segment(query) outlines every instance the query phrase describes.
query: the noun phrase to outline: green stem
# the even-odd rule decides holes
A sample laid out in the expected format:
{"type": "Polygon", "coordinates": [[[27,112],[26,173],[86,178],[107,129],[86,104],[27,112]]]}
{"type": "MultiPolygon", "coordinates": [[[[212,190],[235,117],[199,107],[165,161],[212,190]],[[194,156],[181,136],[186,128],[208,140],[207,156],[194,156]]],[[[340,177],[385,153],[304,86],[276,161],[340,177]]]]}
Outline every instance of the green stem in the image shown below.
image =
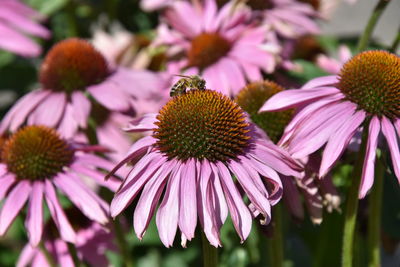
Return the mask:
{"type": "Polygon", "coordinates": [[[395,53],[396,53],[398,47],[400,43],[400,29],[399,29],[395,38],[389,50],[390,52],[395,53]]]}
{"type": "Polygon", "coordinates": [[[358,198],[362,172],[364,157],[365,157],[366,147],[368,136],[368,124],[364,124],[364,129],[361,146],[356,163],[353,170],[352,181],[351,185],[347,194],[344,227],[342,249],[342,267],[349,267],[353,266],[353,259],[354,237],[356,221],[358,206],[358,198]]]}
{"type": "Polygon", "coordinates": [[[40,242],[39,244],[39,248],[40,250],[44,255],[48,263],[51,267],[55,267],[57,266],[56,262],[51,254],[46,248],[47,247],[45,247],[43,242],[40,242]]]}
{"type": "Polygon", "coordinates": [[[206,267],[217,267],[218,265],[218,252],[217,248],[216,248],[210,244],[204,233],[202,233],[202,237],[203,257],[203,266],[206,267]]]}
{"type": "Polygon", "coordinates": [[[370,194],[369,199],[369,207],[368,230],[368,238],[369,260],[368,267],[380,267],[380,241],[381,219],[382,193],[383,193],[383,184],[385,169],[384,165],[382,161],[386,157],[382,156],[380,160],[377,161],[376,166],[374,182],[374,185],[370,194]]]}
{"type": "Polygon", "coordinates": [[[68,33],[69,37],[75,37],[79,36],[78,31],[78,25],[76,21],[77,19],[75,12],[75,5],[74,0],[70,0],[67,5],[66,7],[67,15],[66,13],[67,18],[69,31],[68,33]]]}
{"type": "Polygon", "coordinates": [[[78,257],[76,248],[74,244],[67,242],[68,250],[72,258],[74,265],[74,266],[78,267],[82,266],[82,263],[78,257]]]}
{"type": "Polygon", "coordinates": [[[385,8],[390,1],[388,0],[380,0],[375,7],[370,17],[366,27],[360,39],[359,40],[357,47],[357,52],[359,52],[363,51],[367,48],[370,38],[375,27],[377,23],[385,8]]]}
{"type": "Polygon", "coordinates": [[[130,256],[129,245],[126,239],[125,240],[125,235],[122,226],[120,222],[117,217],[117,219],[113,220],[113,224],[115,232],[117,242],[121,255],[122,253],[123,260],[125,264],[125,267],[133,267],[134,265],[133,260],[130,256]]]}
{"type": "Polygon", "coordinates": [[[284,255],[283,250],[284,252],[283,239],[282,214],[282,208],[280,204],[277,204],[273,209],[273,218],[272,216],[274,229],[273,230],[273,235],[270,241],[270,250],[269,248],[270,256],[270,266],[273,267],[282,267],[283,265],[284,255]]]}

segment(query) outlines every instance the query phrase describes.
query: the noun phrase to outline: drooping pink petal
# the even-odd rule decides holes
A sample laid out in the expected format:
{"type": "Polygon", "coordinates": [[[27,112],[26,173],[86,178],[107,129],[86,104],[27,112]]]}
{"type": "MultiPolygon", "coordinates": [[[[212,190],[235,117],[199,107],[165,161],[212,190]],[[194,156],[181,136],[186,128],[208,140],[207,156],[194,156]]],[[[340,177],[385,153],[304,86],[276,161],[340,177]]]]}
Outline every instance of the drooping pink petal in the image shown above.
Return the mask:
{"type": "Polygon", "coordinates": [[[9,194],[5,201],[3,206],[0,212],[0,236],[4,235],[7,230],[26,202],[31,192],[32,188],[29,181],[23,180],[19,181],[9,194]]]}
{"type": "Polygon", "coordinates": [[[28,119],[28,124],[35,124],[44,125],[52,127],[55,127],[60,121],[64,112],[67,101],[67,95],[63,92],[52,92],[48,97],[41,102],[42,103],[36,107],[32,112],[28,119]]]}
{"type": "Polygon", "coordinates": [[[247,238],[251,230],[252,218],[251,214],[248,208],[244,203],[241,196],[233,182],[232,177],[229,171],[225,165],[221,162],[217,162],[216,165],[218,169],[222,186],[230,213],[234,226],[242,242],[247,238]]]}
{"type": "Polygon", "coordinates": [[[133,200],[137,195],[142,188],[154,174],[156,170],[163,166],[167,159],[164,157],[154,157],[154,155],[150,155],[141,159],[136,165],[137,167],[131,172],[123,183],[121,187],[117,192],[112,200],[110,209],[112,218],[114,218],[124,210],[133,200]]]}
{"type": "Polygon", "coordinates": [[[360,187],[359,194],[360,199],[365,197],[365,196],[372,186],[374,179],[375,162],[376,154],[376,150],[378,143],[378,138],[380,130],[380,122],[378,117],[374,116],[370,122],[368,133],[368,138],[365,155],[363,167],[360,187]]]}
{"type": "Polygon", "coordinates": [[[11,12],[5,8],[1,8],[3,9],[0,9],[0,20],[4,21],[8,24],[12,24],[12,28],[16,28],[19,30],[29,34],[44,38],[48,38],[50,35],[50,33],[47,29],[33,21],[29,18],[27,18],[21,14],[18,14],[18,12],[11,12]]]}
{"type": "Polygon", "coordinates": [[[118,189],[121,184],[121,181],[113,177],[112,177],[106,181],[104,179],[104,174],[87,166],[79,164],[74,164],[69,167],[80,176],[82,175],[87,178],[95,180],[99,185],[109,188],[110,190],[114,192],[118,189]]]}
{"type": "Polygon", "coordinates": [[[146,152],[151,145],[155,143],[155,139],[151,136],[147,136],[143,138],[142,138],[135,142],[129,150],[126,157],[113,168],[108,175],[106,175],[105,179],[107,179],[117,171],[122,166],[128,162],[140,156],[146,152]]]}
{"type": "Polygon", "coordinates": [[[138,132],[150,130],[156,128],[156,125],[153,123],[157,121],[156,116],[158,115],[154,113],[148,113],[141,117],[130,122],[128,126],[122,129],[125,131],[130,132],[138,132]]]}
{"type": "Polygon", "coordinates": [[[297,219],[302,220],[304,219],[304,210],[301,199],[299,190],[296,186],[292,177],[282,176],[281,177],[284,189],[283,192],[283,200],[285,205],[290,213],[291,214],[297,219]]]}
{"type": "Polygon", "coordinates": [[[257,186],[244,168],[240,164],[235,161],[231,161],[229,164],[230,169],[232,170],[242,187],[246,193],[250,200],[261,213],[268,222],[270,221],[271,211],[271,207],[269,202],[267,198],[257,187],[257,186]]]}
{"type": "Polygon", "coordinates": [[[50,94],[50,90],[36,90],[27,94],[17,101],[4,117],[1,123],[0,132],[4,134],[4,131],[8,129],[13,132],[17,130],[19,126],[23,124],[26,119],[33,109],[44,99],[50,94]]]}
{"type": "Polygon", "coordinates": [[[210,178],[211,174],[211,168],[208,162],[202,162],[199,171],[200,171],[198,185],[198,200],[197,205],[198,205],[197,209],[199,213],[199,218],[202,225],[204,233],[211,244],[216,247],[221,246],[221,242],[219,236],[219,228],[217,224],[217,215],[215,211],[213,203],[215,196],[212,183],[210,178]]]}
{"type": "Polygon", "coordinates": [[[382,131],[387,141],[388,145],[391,155],[393,168],[396,176],[400,182],[400,159],[399,146],[397,140],[397,136],[393,124],[389,119],[384,116],[383,116],[381,120],[382,127],[382,131]]]}
{"type": "Polygon", "coordinates": [[[66,175],[60,172],[54,179],[54,183],[63,191],[74,204],[77,207],[89,218],[98,222],[101,224],[104,224],[108,222],[107,214],[106,213],[98,199],[94,198],[94,196],[88,193],[87,186],[81,182],[70,174],[66,175]]]}
{"type": "Polygon", "coordinates": [[[74,107],[69,103],[67,103],[65,107],[64,113],[58,127],[58,130],[62,136],[63,137],[67,139],[70,139],[74,137],[77,132],[79,127],[78,123],[75,119],[73,114],[74,112],[74,107]]]}
{"type": "Polygon", "coordinates": [[[73,91],[71,98],[72,104],[74,108],[73,113],[74,118],[77,122],[80,127],[85,128],[86,128],[89,115],[91,107],[90,101],[87,98],[83,93],[79,91],[75,91],[74,93],[73,91]]]}
{"type": "Polygon", "coordinates": [[[99,103],[105,107],[110,110],[119,111],[127,111],[130,107],[130,101],[129,103],[130,96],[125,92],[120,89],[113,81],[109,80],[102,81],[102,83],[88,87],[87,90],[99,103]]]}
{"type": "Polygon", "coordinates": [[[270,111],[279,111],[291,108],[314,101],[327,96],[336,94],[340,91],[334,87],[320,87],[318,88],[309,89],[305,90],[299,89],[286,90],[274,95],[270,98],[267,101],[260,109],[259,112],[270,111]]]}
{"type": "Polygon", "coordinates": [[[0,201],[4,200],[3,199],[7,194],[9,190],[14,184],[16,181],[16,179],[14,175],[10,173],[9,173],[0,178],[0,185],[1,183],[0,190],[0,201]]]}
{"type": "Polygon", "coordinates": [[[167,247],[173,246],[172,245],[175,237],[178,224],[179,212],[179,190],[180,186],[181,178],[186,178],[181,176],[182,168],[178,166],[172,173],[168,182],[166,190],[164,196],[163,200],[160,205],[156,215],[156,223],[159,233],[160,238],[163,244],[167,247]]]}
{"type": "Polygon", "coordinates": [[[36,247],[39,243],[41,239],[43,228],[43,203],[44,183],[41,181],[35,181],[32,186],[32,190],[29,203],[28,212],[26,220],[26,227],[28,232],[29,240],[31,245],[36,247]]]}
{"type": "Polygon", "coordinates": [[[37,252],[35,248],[34,248],[29,244],[25,245],[25,246],[20,254],[20,255],[16,264],[16,267],[25,267],[30,266],[31,263],[33,258],[37,252]]]}
{"type": "Polygon", "coordinates": [[[194,233],[197,223],[197,212],[196,189],[196,171],[195,160],[191,159],[183,164],[181,178],[180,182],[179,213],[179,226],[180,230],[184,233],[187,239],[190,240],[194,237],[194,233]]]}
{"type": "Polygon", "coordinates": [[[364,111],[360,110],[354,114],[351,118],[343,122],[342,126],[331,136],[330,136],[327,144],[324,150],[320,168],[319,172],[319,176],[322,177],[326,175],[333,165],[343,152],[351,140],[351,139],[364,120],[366,115],[364,111]]]}
{"type": "Polygon", "coordinates": [[[16,30],[10,27],[0,20],[0,49],[7,50],[21,55],[27,57],[34,57],[39,55],[41,50],[39,45],[29,38],[25,36],[16,30]]]}
{"type": "Polygon", "coordinates": [[[166,180],[172,170],[173,170],[177,163],[175,160],[167,161],[163,166],[161,166],[158,170],[150,179],[146,184],[144,188],[140,198],[134,212],[134,220],[133,218],[135,232],[138,238],[141,240],[152,217],[166,183],[166,180]]]}
{"type": "Polygon", "coordinates": [[[53,186],[50,181],[46,180],[45,183],[45,196],[48,207],[54,222],[58,229],[60,233],[61,238],[66,241],[73,243],[75,243],[76,236],[74,231],[64,212],[62,207],[59,202],[57,198],[55,190],[53,186]]]}

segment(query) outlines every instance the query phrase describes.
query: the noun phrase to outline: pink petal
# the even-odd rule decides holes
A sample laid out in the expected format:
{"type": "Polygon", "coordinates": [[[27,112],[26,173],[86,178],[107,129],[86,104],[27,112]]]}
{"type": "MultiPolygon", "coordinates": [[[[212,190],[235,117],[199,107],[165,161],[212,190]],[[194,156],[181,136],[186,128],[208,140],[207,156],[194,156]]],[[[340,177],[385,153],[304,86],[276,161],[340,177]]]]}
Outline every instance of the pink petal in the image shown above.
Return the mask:
{"type": "Polygon", "coordinates": [[[229,171],[225,165],[220,162],[216,163],[219,172],[222,186],[227,202],[231,217],[235,228],[240,238],[242,243],[246,240],[251,230],[252,218],[251,213],[247,207],[244,203],[241,196],[233,182],[232,177],[229,171]]]}
{"type": "Polygon", "coordinates": [[[17,130],[25,121],[28,116],[31,112],[44,98],[48,96],[51,92],[47,90],[36,90],[27,94],[17,101],[4,117],[1,123],[0,132],[2,133],[9,128],[9,130],[13,132],[17,130]]]}
{"type": "Polygon", "coordinates": [[[7,50],[25,57],[35,57],[39,55],[41,51],[41,47],[29,38],[25,36],[16,30],[10,27],[0,20],[0,49],[7,50]]]}
{"type": "Polygon", "coordinates": [[[312,89],[317,88],[322,86],[338,84],[339,80],[337,75],[333,75],[331,76],[326,76],[315,78],[311,80],[302,86],[301,89],[312,89]]]}
{"type": "Polygon", "coordinates": [[[61,133],[64,138],[69,139],[73,138],[74,136],[77,132],[79,127],[78,123],[75,119],[73,114],[74,112],[74,108],[69,102],[65,107],[65,109],[61,122],[59,123],[58,130],[61,133]]]}
{"type": "Polygon", "coordinates": [[[378,143],[378,138],[380,130],[380,122],[378,117],[374,116],[371,121],[369,127],[368,138],[366,150],[363,167],[361,181],[359,195],[359,199],[364,198],[367,193],[372,186],[374,180],[375,160],[376,154],[376,150],[378,143]]]}
{"type": "Polygon", "coordinates": [[[179,217],[179,226],[180,230],[184,233],[187,239],[190,240],[194,237],[194,233],[197,223],[197,213],[196,190],[196,182],[197,178],[195,162],[192,158],[185,163],[183,164],[180,185],[179,210],[180,208],[179,217]]]}
{"type": "Polygon", "coordinates": [[[179,2],[175,2],[172,8],[167,10],[165,13],[165,16],[168,22],[172,27],[186,36],[190,38],[194,38],[198,34],[200,33],[201,20],[199,12],[190,4],[186,2],[181,1],[179,2]]]}
{"type": "Polygon", "coordinates": [[[39,24],[24,16],[15,12],[5,9],[2,8],[0,11],[0,20],[5,21],[6,21],[7,24],[12,25],[12,28],[17,28],[17,29],[29,34],[40,37],[47,38],[50,36],[50,32],[45,28],[39,24]]]}
{"type": "Polygon", "coordinates": [[[127,111],[130,107],[130,101],[129,103],[130,96],[120,88],[111,80],[108,79],[97,85],[93,85],[87,88],[87,90],[99,103],[105,107],[110,110],[119,111],[127,111]]]}
{"type": "Polygon", "coordinates": [[[108,188],[112,191],[114,192],[118,189],[121,184],[122,181],[112,177],[109,180],[105,181],[104,178],[104,174],[96,170],[92,169],[87,166],[78,164],[75,164],[70,166],[71,169],[79,175],[81,175],[89,179],[93,179],[96,183],[100,185],[108,188]]]}
{"type": "Polygon", "coordinates": [[[100,200],[92,194],[85,184],[84,184],[71,173],[68,174],[68,175],[61,173],[54,178],[54,182],[68,197],[74,204],[77,207],[89,218],[100,223],[100,224],[104,224],[108,222],[107,214],[103,208],[100,200]]]}
{"type": "Polygon", "coordinates": [[[217,222],[216,215],[216,211],[213,204],[214,200],[219,201],[216,199],[215,190],[210,179],[211,173],[211,166],[206,162],[201,163],[199,181],[198,185],[199,187],[198,191],[199,198],[197,210],[198,210],[199,214],[200,221],[203,227],[204,232],[207,238],[212,245],[216,247],[221,246],[221,243],[219,235],[219,228],[217,222]]]}
{"type": "Polygon", "coordinates": [[[15,176],[13,174],[9,173],[0,178],[0,185],[1,183],[0,190],[0,201],[7,195],[8,191],[14,184],[16,180],[15,176]]]}
{"type": "Polygon", "coordinates": [[[4,235],[7,230],[26,202],[31,192],[31,186],[29,182],[25,180],[21,180],[23,181],[19,181],[9,194],[5,201],[3,206],[0,212],[0,236],[4,235]]]}
{"type": "Polygon", "coordinates": [[[45,183],[45,196],[48,207],[54,222],[58,229],[63,240],[73,243],[75,243],[75,237],[76,239],[75,233],[64,212],[62,207],[59,202],[57,198],[55,190],[53,186],[50,181],[46,180],[45,183]]]}
{"type": "Polygon", "coordinates": [[[172,173],[169,180],[164,196],[163,200],[160,205],[156,215],[156,222],[159,233],[160,238],[163,244],[167,247],[172,246],[175,237],[178,224],[179,212],[179,192],[181,176],[181,172],[182,168],[177,167],[172,173]]]}
{"type": "Polygon", "coordinates": [[[303,90],[304,89],[299,89],[295,90],[295,89],[283,91],[275,95],[268,99],[266,103],[262,106],[259,112],[270,111],[279,111],[299,106],[319,99],[327,96],[336,94],[340,91],[336,88],[332,87],[319,87],[319,88],[303,90]]]}
{"type": "Polygon", "coordinates": [[[32,190],[30,198],[28,210],[28,214],[26,220],[26,227],[28,231],[29,241],[31,245],[36,247],[40,243],[43,229],[43,201],[44,185],[42,181],[33,182],[32,190]]]}
{"type": "Polygon", "coordinates": [[[152,130],[156,128],[157,127],[154,123],[158,120],[156,118],[157,114],[155,113],[149,113],[141,117],[130,122],[128,126],[122,129],[125,131],[130,132],[138,132],[152,130]]]}
{"type": "Polygon", "coordinates": [[[86,128],[89,115],[91,107],[91,103],[83,93],[79,91],[74,91],[71,97],[72,105],[74,106],[74,110],[73,115],[80,127],[85,128],[86,128]]]}
{"type": "Polygon", "coordinates": [[[31,263],[33,258],[37,252],[37,249],[32,247],[30,244],[26,244],[21,253],[16,264],[16,267],[25,267],[30,266],[31,263]]]}
{"type": "Polygon", "coordinates": [[[133,200],[137,195],[142,188],[154,174],[157,170],[161,168],[165,163],[167,159],[164,157],[154,157],[154,155],[149,155],[148,157],[144,157],[141,161],[138,162],[115,195],[111,203],[110,212],[111,210],[111,216],[114,218],[124,210],[133,200]]]}
{"type": "Polygon", "coordinates": [[[159,168],[157,172],[153,176],[147,183],[144,188],[135,210],[133,222],[134,222],[134,228],[136,235],[141,240],[145,232],[160,198],[166,183],[166,180],[172,170],[173,170],[177,163],[174,159],[173,161],[169,161],[159,168]]]}
{"type": "Polygon", "coordinates": [[[400,181],[400,159],[399,146],[397,141],[397,137],[393,124],[390,120],[383,116],[381,121],[382,125],[382,131],[386,139],[390,150],[392,161],[393,168],[396,175],[399,181],[400,181]]]}
{"type": "Polygon", "coordinates": [[[62,92],[58,93],[53,91],[47,98],[42,101],[40,105],[35,109],[34,109],[32,113],[29,117],[28,122],[30,124],[39,124],[54,127],[61,121],[65,108],[66,102],[67,104],[66,94],[62,92]]]}
{"type": "Polygon", "coordinates": [[[105,179],[107,179],[126,163],[144,154],[149,147],[155,143],[155,139],[151,136],[147,136],[142,138],[135,142],[129,150],[126,157],[113,168],[108,175],[106,175],[105,179]]]}
{"type": "Polygon", "coordinates": [[[267,198],[268,196],[263,194],[258,188],[258,186],[254,183],[252,178],[248,175],[247,171],[236,161],[231,161],[229,164],[230,169],[232,170],[242,187],[246,193],[250,200],[254,205],[261,213],[268,222],[270,221],[271,211],[271,207],[269,202],[267,198]]]}
{"type": "Polygon", "coordinates": [[[344,121],[342,126],[331,136],[330,136],[327,144],[324,150],[321,164],[319,172],[319,176],[322,177],[326,175],[333,165],[343,152],[351,140],[357,130],[360,126],[364,120],[366,115],[364,111],[357,111],[352,117],[345,121],[344,121]]]}

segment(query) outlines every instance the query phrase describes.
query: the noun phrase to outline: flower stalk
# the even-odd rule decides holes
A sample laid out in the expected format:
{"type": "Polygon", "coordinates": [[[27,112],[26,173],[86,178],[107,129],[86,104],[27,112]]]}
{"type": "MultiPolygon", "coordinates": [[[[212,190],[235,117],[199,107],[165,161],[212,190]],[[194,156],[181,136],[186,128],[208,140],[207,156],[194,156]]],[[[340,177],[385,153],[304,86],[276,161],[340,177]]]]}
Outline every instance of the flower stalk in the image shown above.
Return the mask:
{"type": "Polygon", "coordinates": [[[375,7],[370,17],[366,27],[362,35],[359,40],[357,47],[357,52],[361,52],[365,50],[367,47],[374,29],[380,17],[385,9],[387,5],[390,1],[388,0],[380,0],[375,7]]]}
{"type": "Polygon", "coordinates": [[[113,219],[113,224],[115,232],[115,234],[118,246],[122,256],[125,267],[133,267],[134,265],[132,258],[130,256],[129,250],[129,246],[127,240],[125,239],[125,235],[123,231],[122,226],[119,220],[115,219],[114,221],[113,219]]]}
{"type": "Polygon", "coordinates": [[[381,218],[382,197],[383,191],[383,183],[385,171],[384,160],[385,158],[382,154],[380,158],[377,162],[375,173],[375,182],[369,197],[369,207],[368,230],[368,245],[369,253],[368,251],[369,258],[368,267],[380,267],[380,240],[381,218]]]}
{"type": "Polygon", "coordinates": [[[202,231],[202,238],[203,258],[203,266],[206,267],[217,267],[218,265],[218,252],[217,248],[211,245],[208,240],[204,233],[202,231]]]}
{"type": "Polygon", "coordinates": [[[273,227],[274,225],[273,235],[270,242],[270,266],[273,267],[282,267],[283,265],[284,253],[283,235],[282,218],[282,208],[280,204],[279,204],[274,207],[273,212],[273,227]]]}
{"type": "Polygon", "coordinates": [[[363,164],[364,159],[365,155],[368,136],[368,128],[364,127],[361,146],[355,166],[354,165],[353,176],[352,174],[353,179],[351,185],[347,194],[345,214],[344,229],[342,248],[342,267],[353,267],[353,258],[354,238],[358,205],[359,187],[360,187],[363,164]]]}
{"type": "Polygon", "coordinates": [[[44,255],[50,267],[56,267],[57,265],[52,255],[51,254],[44,245],[44,243],[42,242],[39,243],[39,248],[40,250],[44,255]]]}

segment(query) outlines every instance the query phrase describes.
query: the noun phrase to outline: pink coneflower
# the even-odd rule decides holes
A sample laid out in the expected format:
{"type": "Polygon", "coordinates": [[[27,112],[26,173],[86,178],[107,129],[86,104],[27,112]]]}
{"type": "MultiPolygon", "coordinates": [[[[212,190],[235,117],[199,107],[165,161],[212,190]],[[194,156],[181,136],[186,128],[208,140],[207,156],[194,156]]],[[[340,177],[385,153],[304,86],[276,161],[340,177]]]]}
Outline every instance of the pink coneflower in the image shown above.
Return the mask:
{"type": "Polygon", "coordinates": [[[322,54],[317,56],[317,62],[316,62],[319,67],[325,71],[331,74],[339,74],[342,67],[352,56],[352,54],[350,50],[347,46],[343,45],[340,45],[338,51],[338,59],[326,56],[327,55],[322,54]]]}
{"type": "Polygon", "coordinates": [[[253,15],[262,17],[264,23],[271,25],[276,32],[281,36],[285,38],[295,38],[307,34],[319,34],[319,28],[315,20],[317,16],[317,12],[313,10],[313,6],[294,0],[247,0],[247,5],[251,7],[253,11],[253,15]]]}
{"type": "Polygon", "coordinates": [[[4,133],[7,129],[14,131],[24,123],[45,125],[56,128],[67,138],[72,137],[80,127],[86,129],[92,104],[87,95],[88,94],[96,101],[106,108],[113,111],[126,111],[131,109],[135,110],[137,103],[142,104],[143,100],[151,96],[154,88],[163,87],[163,83],[155,74],[144,71],[133,71],[121,68],[111,70],[103,56],[87,42],[83,40],[72,38],[63,41],[57,44],[50,50],[41,66],[39,78],[42,88],[29,93],[19,100],[7,114],[1,123],[0,132],[4,133]]]}
{"type": "Polygon", "coordinates": [[[76,242],[76,235],[59,202],[55,188],[59,189],[66,197],[90,219],[102,224],[108,222],[108,205],[84,184],[83,179],[91,179],[100,184],[114,188],[119,185],[118,181],[114,180],[109,184],[103,180],[103,174],[98,169],[110,170],[111,163],[89,152],[96,148],[69,143],[60,137],[56,131],[45,126],[37,126],[33,125],[22,128],[8,138],[2,148],[0,168],[0,199],[5,199],[0,212],[0,235],[4,235],[7,230],[28,200],[28,210],[25,224],[29,235],[30,244],[35,246],[40,242],[43,228],[43,203],[45,198],[49,210],[63,240],[70,242],[76,242]]]}
{"type": "Polygon", "coordinates": [[[42,20],[43,18],[39,13],[22,3],[16,0],[0,0],[0,48],[26,57],[31,57],[38,56],[41,52],[40,46],[27,36],[25,34],[37,37],[46,38],[50,38],[50,33],[46,28],[35,22],[35,20],[42,20]]]}
{"type": "Polygon", "coordinates": [[[399,109],[400,80],[399,78],[400,60],[398,56],[385,51],[367,51],[357,55],[344,64],[339,74],[334,76],[329,76],[313,79],[298,90],[288,90],[280,93],[268,100],[260,111],[276,111],[296,107],[304,107],[294,118],[285,130],[280,144],[287,147],[288,151],[296,158],[302,158],[314,152],[326,144],[319,172],[320,177],[325,176],[348,145],[351,139],[360,127],[365,123],[368,130],[368,138],[359,193],[360,198],[364,197],[373,184],[375,160],[379,133],[382,132],[385,137],[390,150],[395,174],[400,180],[400,172],[399,163],[400,157],[397,139],[400,132],[399,109]]]}
{"type": "Polygon", "coordinates": [[[231,2],[225,5],[219,11],[214,0],[205,0],[203,4],[194,6],[188,2],[178,1],[173,3],[165,12],[165,24],[160,24],[154,45],[168,45],[168,55],[172,58],[167,64],[168,71],[173,74],[181,73],[190,75],[199,74],[205,78],[209,88],[214,88],[227,95],[232,95],[236,93],[246,84],[246,80],[257,80],[262,78],[262,71],[270,73],[275,69],[276,61],[276,56],[280,48],[277,44],[273,33],[268,31],[268,26],[261,26],[257,27],[247,24],[251,13],[249,9],[231,2]]]}
{"type": "MultiPolygon", "coordinates": [[[[307,210],[313,223],[318,224],[322,222],[322,217],[324,206],[330,212],[334,209],[339,210],[340,199],[337,192],[332,183],[330,177],[320,180],[317,176],[320,159],[316,154],[299,161],[304,167],[304,171],[300,176],[294,177],[290,177],[283,175],[281,177],[283,185],[283,201],[289,212],[296,220],[304,220],[304,211],[302,197],[307,210]]],[[[235,99],[236,103],[248,113],[252,121],[264,131],[273,142],[278,142],[282,135],[285,128],[292,118],[294,113],[293,109],[276,112],[266,112],[258,113],[258,111],[266,101],[274,95],[286,89],[272,81],[265,80],[251,83],[241,90],[235,99]]]]}
{"type": "Polygon", "coordinates": [[[209,242],[216,247],[221,245],[219,233],[229,211],[235,228],[242,241],[246,239],[250,232],[252,220],[251,212],[243,200],[240,190],[244,192],[254,207],[264,218],[264,223],[269,223],[271,216],[271,205],[275,205],[281,197],[282,185],[277,172],[289,175],[299,175],[300,167],[286,152],[267,140],[260,138],[253,125],[248,123],[242,109],[234,102],[217,91],[195,89],[173,98],[156,114],[149,115],[131,125],[128,131],[152,131],[152,135],[138,140],[131,148],[128,156],[113,169],[119,169],[124,163],[135,162],[131,171],[116,194],[111,204],[111,215],[116,218],[141,192],[134,214],[134,227],[137,237],[141,240],[163,194],[164,195],[156,215],[156,222],[161,240],[167,248],[172,245],[178,226],[182,233],[182,245],[193,238],[198,218],[209,242]],[[231,178],[235,175],[237,183],[231,178]]]}
{"type": "MultiPolygon", "coordinates": [[[[77,255],[80,260],[94,266],[104,267],[111,266],[105,254],[107,250],[116,251],[116,246],[111,242],[115,239],[113,233],[105,229],[104,227],[97,223],[89,220],[81,213],[74,209],[68,209],[66,212],[68,216],[74,219],[73,224],[74,229],[76,232],[76,241],[75,246],[77,251],[77,255]]],[[[74,266],[73,258],[70,253],[66,242],[55,235],[56,227],[54,224],[48,224],[45,228],[44,241],[43,241],[45,249],[49,252],[52,259],[57,266],[66,267],[74,266]]],[[[35,267],[41,267],[52,266],[48,258],[39,247],[35,247],[28,243],[23,249],[16,265],[18,267],[24,267],[28,266],[35,267]]]]}

